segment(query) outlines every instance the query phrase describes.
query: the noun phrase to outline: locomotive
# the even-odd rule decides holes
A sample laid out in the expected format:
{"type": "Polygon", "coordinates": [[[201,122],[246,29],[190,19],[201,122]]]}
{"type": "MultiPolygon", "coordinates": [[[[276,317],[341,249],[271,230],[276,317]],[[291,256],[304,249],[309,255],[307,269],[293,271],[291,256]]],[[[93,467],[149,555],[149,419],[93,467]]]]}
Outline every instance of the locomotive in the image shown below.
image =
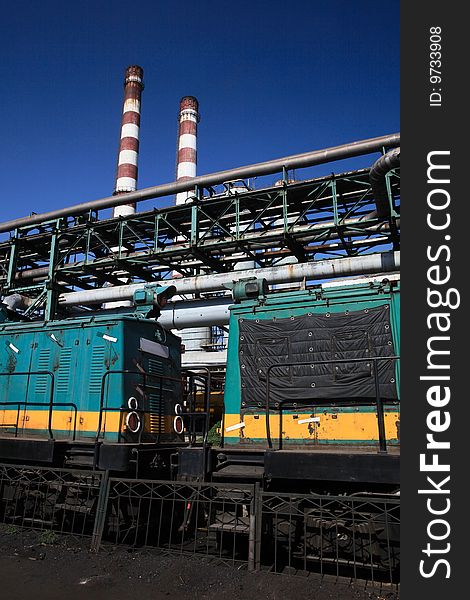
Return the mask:
{"type": "Polygon", "coordinates": [[[10,238],[0,243],[3,299],[0,303],[0,521],[90,534],[95,551],[102,537],[137,546],[176,548],[248,560],[248,565],[279,564],[306,568],[307,563],[370,567],[373,578],[378,567],[392,573],[399,565],[400,353],[398,263],[387,250],[399,251],[399,149],[399,136],[391,135],[215,174],[194,181],[158,186],[143,192],[151,199],[185,191],[196,194],[186,204],[135,214],[98,218],[101,209],[133,201],[132,193],[0,224],[10,238]],[[223,326],[216,334],[228,342],[222,408],[220,398],[225,352],[213,361],[206,359],[213,346],[210,333],[200,345],[205,357],[192,363],[172,327],[190,328],[223,326]],[[289,170],[377,151],[385,152],[371,168],[299,181],[289,179],[289,170]],[[282,163],[283,178],[270,187],[250,191],[249,186],[233,186],[232,177],[277,174],[282,163]],[[160,312],[177,292],[181,298],[159,323],[160,312]],[[321,276],[334,278],[332,283],[308,279],[321,276]],[[216,185],[225,185],[226,192],[218,195],[216,185]]]}
{"type": "Polygon", "coordinates": [[[394,490],[399,484],[399,308],[400,288],[398,276],[388,275],[387,279],[376,277],[315,285],[306,290],[269,292],[265,279],[241,280],[233,285],[223,418],[218,443],[208,443],[210,386],[206,372],[181,370],[181,339],[158,324],[158,312],[175,292],[175,288],[146,285],[134,293],[133,307],[99,311],[55,321],[23,321],[20,314],[3,305],[0,334],[0,461],[86,467],[124,473],[191,480],[258,481],[275,489],[349,489],[394,490]]]}
{"type": "Polygon", "coordinates": [[[137,449],[158,449],[163,457],[182,437],[175,432],[173,413],[181,397],[181,346],[179,338],[159,325],[155,318],[157,312],[175,292],[175,288],[148,286],[134,293],[134,309],[130,312],[115,312],[50,321],[18,321],[20,316],[3,305],[0,330],[0,459],[56,465],[84,466],[115,471],[128,471],[137,449]]]}
{"type": "Polygon", "coordinates": [[[21,477],[3,481],[0,509],[6,522],[76,526],[93,531],[98,520],[101,488],[96,473],[102,471],[114,476],[101,534],[124,544],[131,537],[137,545],[195,545],[197,540],[219,556],[247,557],[256,521],[262,560],[281,570],[287,564],[308,570],[338,564],[373,570],[375,576],[397,577],[400,560],[397,491],[399,484],[399,311],[400,285],[397,275],[314,285],[306,290],[269,292],[265,279],[240,280],[233,285],[223,416],[219,439],[210,441],[210,373],[200,369],[188,372],[181,368],[181,339],[158,324],[158,311],[176,291],[174,287],[145,286],[134,293],[133,305],[54,321],[26,321],[4,304],[0,329],[0,458],[5,474],[14,464],[27,465],[21,477]],[[36,482],[38,465],[67,468],[69,483],[36,482]]]}
{"type": "MultiPolygon", "coordinates": [[[[209,448],[205,462],[212,478],[244,481],[256,478],[275,489],[311,489],[316,485],[323,489],[396,489],[399,483],[399,436],[400,432],[399,369],[400,338],[399,333],[400,284],[398,276],[390,276],[386,279],[375,278],[315,286],[307,290],[268,293],[262,281],[240,282],[234,288],[235,304],[231,306],[221,448],[209,448]]],[[[200,463],[195,457],[204,450],[198,448],[180,448],[179,476],[195,476],[200,463]]]]}

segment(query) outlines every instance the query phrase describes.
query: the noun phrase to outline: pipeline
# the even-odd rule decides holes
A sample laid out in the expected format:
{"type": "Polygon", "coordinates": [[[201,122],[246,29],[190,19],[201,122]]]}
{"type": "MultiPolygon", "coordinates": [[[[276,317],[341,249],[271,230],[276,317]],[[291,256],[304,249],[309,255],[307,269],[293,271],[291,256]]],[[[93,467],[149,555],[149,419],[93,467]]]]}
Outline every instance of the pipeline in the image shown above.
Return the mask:
{"type": "Polygon", "coordinates": [[[4,297],[2,303],[7,306],[10,310],[15,311],[16,309],[25,310],[33,304],[34,300],[26,296],[22,295],[18,293],[14,293],[4,297]]]}
{"type": "MultiPolygon", "coordinates": [[[[197,327],[221,326],[228,325],[230,316],[229,306],[234,303],[231,297],[226,296],[194,301],[170,301],[167,305],[161,312],[158,322],[168,329],[181,329],[197,327]]],[[[383,274],[378,275],[376,274],[364,277],[341,280],[335,279],[334,283],[326,284],[321,285],[325,288],[334,286],[362,283],[367,283],[383,279],[383,274]]],[[[389,275],[390,280],[396,279],[400,276],[394,275],[389,275]]]]}
{"type": "MultiPolygon", "coordinates": [[[[298,282],[305,280],[318,280],[344,276],[395,271],[399,270],[400,264],[400,251],[373,254],[361,256],[294,264],[224,273],[182,278],[171,280],[161,280],[160,284],[176,286],[176,294],[191,294],[203,292],[214,292],[226,289],[226,284],[250,277],[264,278],[271,284],[298,282]]],[[[144,287],[144,283],[101,288],[94,290],[63,293],[59,297],[59,305],[64,306],[99,304],[106,302],[128,300],[132,299],[135,290],[144,287]]]]}
{"type": "MultiPolygon", "coordinates": [[[[167,329],[175,329],[180,330],[190,328],[203,328],[213,326],[228,326],[230,315],[229,307],[234,304],[231,295],[200,300],[170,300],[162,310],[157,322],[167,329]]],[[[323,290],[333,286],[355,285],[359,283],[365,284],[384,279],[383,273],[371,275],[359,276],[359,278],[335,279],[333,283],[322,283],[323,290]]],[[[108,314],[117,312],[128,314],[129,308],[122,308],[115,311],[102,310],[90,311],[81,307],[72,307],[70,313],[75,316],[108,314]]],[[[203,357],[205,361],[215,360],[220,361],[220,353],[195,352],[194,356],[203,357]]],[[[390,274],[387,279],[394,280],[398,279],[399,275],[390,274]]]]}
{"type": "Polygon", "coordinates": [[[400,165],[400,147],[393,149],[382,156],[373,164],[369,172],[369,176],[376,205],[376,215],[379,217],[386,217],[390,215],[390,207],[385,177],[387,173],[400,165]]]}
{"type": "Polygon", "coordinates": [[[158,322],[167,329],[173,329],[202,328],[214,326],[223,326],[229,323],[230,312],[228,307],[234,303],[231,297],[219,297],[211,299],[194,301],[181,301],[169,302],[167,306],[161,312],[158,322]]]}
{"type": "Polygon", "coordinates": [[[8,221],[0,224],[0,233],[9,231],[21,227],[30,226],[43,222],[70,216],[75,216],[102,209],[109,208],[175,194],[191,190],[196,186],[205,187],[216,185],[227,181],[277,173],[281,171],[312,166],[380,151],[385,147],[396,147],[400,142],[400,133],[388,135],[349,143],[342,145],[281,158],[196,177],[190,180],[169,183],[142,189],[137,191],[104,198],[79,204],[69,207],[8,221]]]}

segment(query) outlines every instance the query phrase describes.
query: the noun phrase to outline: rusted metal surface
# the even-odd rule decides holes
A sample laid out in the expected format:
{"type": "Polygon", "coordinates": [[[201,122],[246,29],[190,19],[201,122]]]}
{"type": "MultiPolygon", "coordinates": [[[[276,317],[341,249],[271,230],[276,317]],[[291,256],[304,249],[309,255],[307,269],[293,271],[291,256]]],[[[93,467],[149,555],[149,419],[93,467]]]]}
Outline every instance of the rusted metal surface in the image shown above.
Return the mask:
{"type": "MultiPolygon", "coordinates": [[[[271,284],[291,282],[314,279],[321,279],[360,274],[387,272],[398,270],[400,265],[400,252],[388,252],[371,255],[306,263],[289,264],[278,267],[264,268],[183,278],[165,281],[165,285],[175,285],[177,294],[216,291],[223,290],[226,284],[244,278],[254,277],[264,278],[271,284]]],[[[135,290],[141,288],[143,284],[132,284],[99,289],[87,292],[74,292],[63,294],[59,297],[59,303],[64,306],[71,305],[83,305],[118,300],[131,299],[135,290]]]]}

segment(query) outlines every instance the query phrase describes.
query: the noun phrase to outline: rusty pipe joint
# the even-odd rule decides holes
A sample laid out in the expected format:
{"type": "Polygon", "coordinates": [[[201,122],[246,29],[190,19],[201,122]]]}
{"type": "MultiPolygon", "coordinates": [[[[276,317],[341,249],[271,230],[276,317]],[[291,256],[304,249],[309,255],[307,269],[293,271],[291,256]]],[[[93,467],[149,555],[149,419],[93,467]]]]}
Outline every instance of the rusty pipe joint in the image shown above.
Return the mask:
{"type": "Polygon", "coordinates": [[[18,293],[14,293],[4,297],[2,303],[7,306],[10,310],[14,311],[18,310],[25,310],[33,304],[33,299],[18,293]]]}

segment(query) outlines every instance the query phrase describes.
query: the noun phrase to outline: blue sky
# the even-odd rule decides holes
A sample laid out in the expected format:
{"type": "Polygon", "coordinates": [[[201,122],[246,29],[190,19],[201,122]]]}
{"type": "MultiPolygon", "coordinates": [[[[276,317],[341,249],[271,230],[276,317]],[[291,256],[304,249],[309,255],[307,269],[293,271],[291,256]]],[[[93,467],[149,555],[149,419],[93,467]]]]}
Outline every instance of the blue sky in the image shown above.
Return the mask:
{"type": "MultiPolygon", "coordinates": [[[[124,71],[128,64],[140,64],[144,70],[139,188],[174,180],[178,102],[182,95],[197,95],[202,116],[199,131],[198,170],[201,174],[399,131],[399,0],[380,3],[375,0],[289,1],[164,1],[78,0],[74,2],[32,1],[12,2],[0,21],[3,59],[0,63],[3,116],[0,156],[0,221],[110,195],[113,189],[119,135],[124,71]]],[[[353,159],[344,168],[365,166],[372,161],[353,159]]]]}

